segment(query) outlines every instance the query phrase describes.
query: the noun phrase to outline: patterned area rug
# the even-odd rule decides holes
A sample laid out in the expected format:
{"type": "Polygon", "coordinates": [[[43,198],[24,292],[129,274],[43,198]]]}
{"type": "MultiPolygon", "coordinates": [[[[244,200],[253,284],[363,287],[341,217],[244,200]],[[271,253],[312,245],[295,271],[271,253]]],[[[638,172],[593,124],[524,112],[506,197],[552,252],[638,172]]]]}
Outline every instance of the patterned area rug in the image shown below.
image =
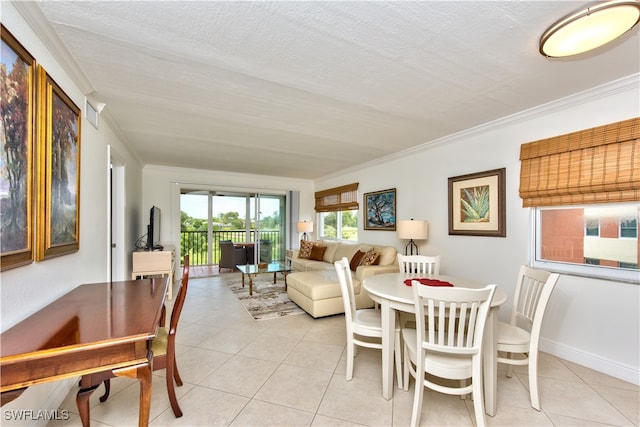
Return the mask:
{"type": "Polygon", "coordinates": [[[236,295],[245,308],[252,316],[256,320],[265,320],[292,315],[306,313],[288,298],[287,292],[284,289],[284,278],[278,275],[275,285],[273,282],[273,276],[270,274],[264,274],[254,277],[253,282],[253,295],[249,297],[249,282],[248,277],[245,277],[245,288],[242,287],[241,275],[237,274],[233,274],[228,277],[220,276],[225,278],[225,283],[236,295]]]}

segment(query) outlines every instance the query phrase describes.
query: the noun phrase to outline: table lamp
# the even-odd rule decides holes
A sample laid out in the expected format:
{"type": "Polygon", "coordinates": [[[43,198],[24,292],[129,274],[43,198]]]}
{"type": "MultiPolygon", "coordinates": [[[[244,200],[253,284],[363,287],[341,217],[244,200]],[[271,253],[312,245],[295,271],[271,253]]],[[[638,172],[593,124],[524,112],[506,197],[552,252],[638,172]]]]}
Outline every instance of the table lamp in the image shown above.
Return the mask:
{"type": "Polygon", "coordinates": [[[308,235],[307,233],[313,232],[313,222],[309,222],[305,220],[306,221],[301,221],[297,223],[297,230],[299,233],[303,233],[302,240],[308,240],[308,235]]]}
{"type": "Polygon", "coordinates": [[[426,240],[428,237],[428,225],[427,221],[419,220],[414,220],[413,218],[409,220],[400,220],[397,224],[397,234],[400,239],[409,239],[409,243],[405,246],[404,255],[413,255],[413,250],[415,246],[416,256],[418,253],[418,248],[414,241],[417,240],[426,240]]]}

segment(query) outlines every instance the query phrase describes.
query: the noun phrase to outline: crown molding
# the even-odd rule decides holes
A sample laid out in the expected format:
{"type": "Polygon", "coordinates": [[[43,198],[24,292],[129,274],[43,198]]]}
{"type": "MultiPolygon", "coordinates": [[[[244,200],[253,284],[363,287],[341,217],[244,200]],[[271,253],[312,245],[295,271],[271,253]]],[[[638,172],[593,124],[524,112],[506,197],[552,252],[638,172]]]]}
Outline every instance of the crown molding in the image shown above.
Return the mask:
{"type": "Polygon", "coordinates": [[[77,85],[83,94],[88,94],[95,90],[89,80],[59,37],[38,6],[38,2],[32,1],[12,1],[11,3],[41,41],[62,67],[77,85]]]}
{"type": "Polygon", "coordinates": [[[604,98],[620,93],[633,90],[640,91],[640,73],[636,73],[578,93],[507,116],[455,133],[383,157],[326,175],[317,179],[325,179],[337,177],[349,173],[384,164],[388,162],[413,155],[440,146],[455,142],[462,138],[476,135],[499,128],[525,121],[574,106],[604,98]]]}

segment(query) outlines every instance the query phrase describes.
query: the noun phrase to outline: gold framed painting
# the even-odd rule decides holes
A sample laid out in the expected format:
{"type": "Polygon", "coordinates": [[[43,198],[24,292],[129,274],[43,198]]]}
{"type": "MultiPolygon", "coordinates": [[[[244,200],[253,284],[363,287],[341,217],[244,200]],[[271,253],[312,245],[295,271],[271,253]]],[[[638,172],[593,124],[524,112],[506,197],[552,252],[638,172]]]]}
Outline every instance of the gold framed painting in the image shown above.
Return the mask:
{"type": "Polygon", "coordinates": [[[364,194],[364,230],[377,230],[396,231],[396,188],[384,190],[364,194]]]}
{"type": "Polygon", "coordinates": [[[43,67],[38,66],[38,105],[38,209],[37,220],[38,226],[36,256],[37,261],[68,254],[79,250],[80,200],[80,131],[81,119],[80,110],[68,96],[47,73],[43,67]]]}
{"type": "Polygon", "coordinates": [[[449,235],[458,235],[506,237],[506,231],[505,168],[486,171],[448,178],[449,226],[449,235]]]}
{"type": "Polygon", "coordinates": [[[0,205],[2,212],[0,216],[0,227],[2,231],[0,242],[1,262],[1,271],[31,263],[33,259],[33,240],[34,228],[33,224],[34,152],[35,94],[35,59],[2,24],[1,28],[0,101],[0,110],[2,126],[2,132],[0,156],[0,205]]]}

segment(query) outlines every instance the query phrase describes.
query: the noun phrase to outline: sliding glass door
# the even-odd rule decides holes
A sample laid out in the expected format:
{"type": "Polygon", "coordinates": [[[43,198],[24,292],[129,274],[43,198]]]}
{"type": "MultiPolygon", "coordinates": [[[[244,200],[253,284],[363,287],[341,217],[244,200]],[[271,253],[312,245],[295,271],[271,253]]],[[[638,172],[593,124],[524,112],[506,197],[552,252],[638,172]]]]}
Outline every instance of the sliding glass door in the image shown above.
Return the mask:
{"type": "Polygon", "coordinates": [[[231,240],[238,246],[244,246],[247,251],[247,262],[254,263],[259,262],[283,261],[285,253],[286,231],[286,199],[284,195],[217,191],[189,190],[184,189],[181,195],[181,253],[190,255],[192,265],[216,265],[220,258],[220,240],[231,240]]]}

